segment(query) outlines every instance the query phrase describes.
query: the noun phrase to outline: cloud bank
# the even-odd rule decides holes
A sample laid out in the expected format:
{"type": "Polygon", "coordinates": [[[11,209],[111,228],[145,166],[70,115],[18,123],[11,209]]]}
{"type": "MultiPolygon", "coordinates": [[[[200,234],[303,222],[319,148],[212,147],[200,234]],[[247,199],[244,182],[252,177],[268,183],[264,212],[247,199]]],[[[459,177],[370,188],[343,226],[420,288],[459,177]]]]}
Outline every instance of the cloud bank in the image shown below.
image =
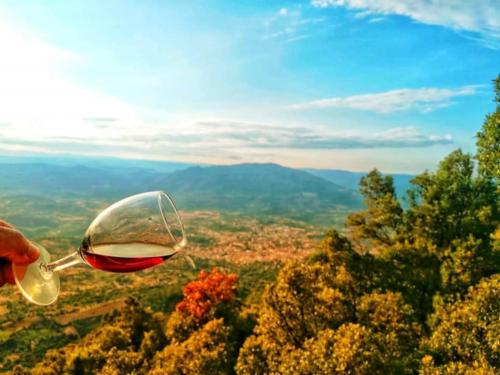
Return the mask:
{"type": "Polygon", "coordinates": [[[206,139],[212,134],[211,142],[221,141],[233,144],[237,147],[266,148],[316,149],[357,149],[390,148],[427,147],[453,143],[452,135],[424,135],[417,127],[407,127],[395,128],[378,132],[372,132],[368,133],[357,130],[332,131],[299,127],[283,127],[232,121],[206,121],[196,124],[201,128],[198,133],[199,140],[206,139]],[[204,128],[208,129],[206,133],[202,132],[204,128]]]}
{"type": "Polygon", "coordinates": [[[479,86],[466,86],[453,89],[431,88],[408,89],[408,88],[393,90],[385,92],[364,94],[345,97],[336,97],[295,104],[288,107],[290,109],[299,110],[329,108],[346,108],[369,111],[380,113],[388,113],[402,111],[414,110],[425,113],[449,106],[453,104],[452,98],[462,96],[475,95],[479,86]]]}
{"type": "MultiPolygon", "coordinates": [[[[42,138],[28,137],[21,138],[9,135],[8,129],[0,130],[0,148],[9,149],[36,148],[40,150],[70,152],[118,153],[133,155],[146,155],[150,158],[162,158],[180,155],[205,156],[217,152],[219,156],[244,156],[246,152],[266,149],[278,152],[285,149],[292,150],[329,150],[399,148],[422,148],[454,143],[451,135],[424,134],[416,127],[404,127],[368,133],[355,130],[333,131],[300,127],[279,126],[238,121],[216,120],[206,120],[187,125],[133,128],[114,130],[101,137],[66,136],[62,135],[42,138]]],[[[97,133],[101,131],[100,124],[95,124],[97,133]]]]}

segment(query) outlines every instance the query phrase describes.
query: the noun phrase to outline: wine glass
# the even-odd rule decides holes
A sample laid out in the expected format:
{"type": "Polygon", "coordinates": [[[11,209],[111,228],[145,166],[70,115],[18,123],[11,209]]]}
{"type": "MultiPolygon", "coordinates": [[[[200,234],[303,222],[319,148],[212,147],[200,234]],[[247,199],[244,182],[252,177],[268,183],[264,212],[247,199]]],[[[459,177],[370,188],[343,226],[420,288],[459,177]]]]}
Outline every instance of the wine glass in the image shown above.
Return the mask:
{"type": "Polygon", "coordinates": [[[40,256],[37,261],[27,266],[13,265],[13,271],[17,286],[25,297],[30,301],[39,305],[48,305],[55,302],[59,294],[60,282],[57,272],[74,265],[81,263],[85,263],[96,269],[113,272],[133,272],[148,268],[159,264],[178,253],[186,244],[186,237],[181,219],[172,199],[167,193],[160,191],[154,191],[131,196],[115,203],[104,210],[95,218],[88,228],[79,249],[72,254],[51,263],[49,254],[42,246],[35,244],[40,249],[40,256]]]}

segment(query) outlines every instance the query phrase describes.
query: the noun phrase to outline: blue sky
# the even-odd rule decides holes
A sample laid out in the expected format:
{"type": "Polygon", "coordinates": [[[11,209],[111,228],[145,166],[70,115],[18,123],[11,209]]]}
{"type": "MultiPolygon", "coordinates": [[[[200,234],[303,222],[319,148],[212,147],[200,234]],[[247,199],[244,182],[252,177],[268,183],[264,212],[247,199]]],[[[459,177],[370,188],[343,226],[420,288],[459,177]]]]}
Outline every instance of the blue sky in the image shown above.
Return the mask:
{"type": "Polygon", "coordinates": [[[288,166],[366,170],[376,167],[389,172],[415,172],[434,167],[441,158],[455,148],[474,151],[474,137],[486,114],[493,109],[491,82],[500,71],[500,5],[494,0],[463,1],[459,0],[397,2],[388,0],[238,1],[118,1],[52,2],[0,0],[0,152],[96,155],[206,163],[275,162],[288,166]]]}

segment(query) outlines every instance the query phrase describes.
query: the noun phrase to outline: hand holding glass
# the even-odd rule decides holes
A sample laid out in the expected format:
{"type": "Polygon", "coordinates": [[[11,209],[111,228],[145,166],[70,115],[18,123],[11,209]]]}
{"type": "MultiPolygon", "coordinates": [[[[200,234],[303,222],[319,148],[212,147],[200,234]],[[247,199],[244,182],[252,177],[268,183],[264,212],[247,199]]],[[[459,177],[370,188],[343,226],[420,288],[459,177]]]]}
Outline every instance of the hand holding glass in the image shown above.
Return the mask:
{"type": "Polygon", "coordinates": [[[186,245],[186,238],[182,222],[174,203],[169,194],[159,191],[135,195],[124,199],[108,207],[97,216],[87,230],[81,245],[76,252],[55,262],[49,263],[49,253],[41,246],[37,245],[40,250],[40,256],[37,261],[28,266],[13,265],[13,270],[17,285],[25,297],[32,302],[39,305],[48,305],[55,302],[59,294],[60,282],[56,272],[83,262],[97,269],[113,272],[134,272],[157,265],[179,252],[186,245]]]}

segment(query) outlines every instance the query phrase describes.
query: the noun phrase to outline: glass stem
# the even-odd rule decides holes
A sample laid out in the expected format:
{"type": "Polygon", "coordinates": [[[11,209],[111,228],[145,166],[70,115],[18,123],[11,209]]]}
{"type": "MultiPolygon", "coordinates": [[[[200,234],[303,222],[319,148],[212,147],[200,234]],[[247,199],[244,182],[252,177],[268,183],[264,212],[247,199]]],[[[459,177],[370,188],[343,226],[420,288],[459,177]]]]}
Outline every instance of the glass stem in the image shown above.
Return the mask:
{"type": "Polygon", "coordinates": [[[82,258],[80,256],[78,251],[75,251],[75,252],[61,259],[46,265],[46,270],[52,272],[54,272],[59,271],[72,266],[83,262],[82,258]]]}

